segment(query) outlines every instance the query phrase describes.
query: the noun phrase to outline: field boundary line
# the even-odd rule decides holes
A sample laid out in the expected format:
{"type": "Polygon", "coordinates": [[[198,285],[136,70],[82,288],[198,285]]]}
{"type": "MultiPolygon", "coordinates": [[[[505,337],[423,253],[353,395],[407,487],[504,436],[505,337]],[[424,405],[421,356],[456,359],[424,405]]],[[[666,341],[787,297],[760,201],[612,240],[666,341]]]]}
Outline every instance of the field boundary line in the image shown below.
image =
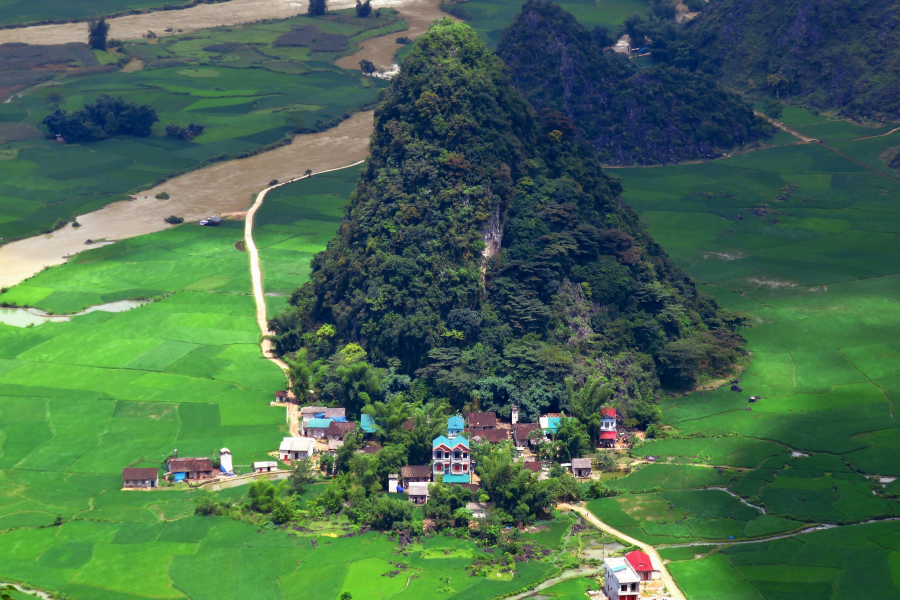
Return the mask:
{"type": "Polygon", "coordinates": [[[594,526],[608,533],[640,548],[651,557],[651,560],[659,566],[662,580],[671,594],[674,600],[687,600],[671,575],[654,547],[625,534],[603,522],[595,515],[585,508],[566,503],[558,503],[557,507],[563,509],[574,511],[580,515],[588,522],[594,526]]]}
{"type": "MultiPolygon", "coordinates": [[[[288,184],[317,175],[323,174],[348,168],[364,163],[365,159],[348,165],[299,176],[284,182],[269,186],[258,193],[253,204],[247,212],[245,224],[244,239],[249,257],[251,281],[256,308],[256,319],[262,337],[260,347],[264,357],[280,368],[285,376],[288,390],[291,386],[288,365],[274,353],[272,340],[267,337],[273,334],[268,325],[267,311],[259,253],[258,249],[253,238],[253,227],[255,215],[270,191],[288,184]]],[[[294,403],[289,402],[287,406],[288,418],[291,436],[300,437],[298,413],[294,403]]]]}

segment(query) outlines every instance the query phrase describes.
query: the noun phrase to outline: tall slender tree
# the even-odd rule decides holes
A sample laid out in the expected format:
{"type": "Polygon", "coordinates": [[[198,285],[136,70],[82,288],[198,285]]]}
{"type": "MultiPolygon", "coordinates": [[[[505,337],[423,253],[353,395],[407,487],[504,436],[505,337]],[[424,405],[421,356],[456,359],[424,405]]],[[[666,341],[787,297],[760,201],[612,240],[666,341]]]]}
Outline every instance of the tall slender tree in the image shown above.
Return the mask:
{"type": "Polygon", "coordinates": [[[309,3],[307,13],[310,15],[317,16],[325,14],[327,11],[327,0],[310,0],[309,3]]]}
{"type": "Polygon", "coordinates": [[[88,45],[92,48],[105,51],[107,48],[107,39],[110,26],[106,21],[104,15],[98,20],[93,18],[88,24],[88,45]]]}

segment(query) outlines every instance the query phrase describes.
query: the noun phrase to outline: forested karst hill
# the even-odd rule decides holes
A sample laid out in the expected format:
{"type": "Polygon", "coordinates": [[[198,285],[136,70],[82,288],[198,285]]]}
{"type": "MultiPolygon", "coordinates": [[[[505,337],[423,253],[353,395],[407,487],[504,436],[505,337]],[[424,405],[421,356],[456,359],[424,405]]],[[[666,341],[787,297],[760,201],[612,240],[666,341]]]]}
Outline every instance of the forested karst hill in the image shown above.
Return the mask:
{"type": "Polygon", "coordinates": [[[593,390],[592,401],[614,398],[627,417],[643,425],[657,418],[656,394],[660,378],[673,385],[690,385],[699,375],[727,370],[740,348],[735,317],[704,296],[639,225],[636,214],[620,202],[618,182],[604,174],[592,148],[572,135],[573,127],[562,114],[542,121],[514,88],[506,68],[468,26],[444,20],[417,41],[377,112],[370,158],[346,209],[337,237],[314,259],[311,280],[294,293],[287,311],[271,321],[279,350],[288,354],[298,350],[295,369],[302,380],[310,378],[320,402],[355,402],[351,412],[385,392],[372,382],[370,369],[393,368],[385,386],[394,386],[401,376],[418,397],[447,397],[456,408],[478,401],[483,409],[508,412],[509,402],[519,403],[529,421],[545,410],[567,408],[582,401],[582,385],[593,390]]]}
{"type": "Polygon", "coordinates": [[[755,0],[715,0],[687,27],[693,44],[697,47],[700,69],[713,73],[730,85],[742,90],[764,90],[789,101],[796,101],[821,109],[837,109],[841,115],[855,118],[900,119],[900,4],[891,0],[786,0],[778,2],[762,2],[755,0]]]}
{"type": "Polygon", "coordinates": [[[714,79],[704,74],[663,66],[639,70],[621,55],[607,52],[574,17],[557,5],[545,0],[529,0],[513,23],[506,30],[496,51],[510,68],[515,86],[537,111],[550,110],[562,112],[572,120],[580,135],[594,146],[605,163],[618,165],[671,163],[711,157],[766,136],[772,128],[755,116],[747,103],[739,97],[720,88],[714,79]]]}

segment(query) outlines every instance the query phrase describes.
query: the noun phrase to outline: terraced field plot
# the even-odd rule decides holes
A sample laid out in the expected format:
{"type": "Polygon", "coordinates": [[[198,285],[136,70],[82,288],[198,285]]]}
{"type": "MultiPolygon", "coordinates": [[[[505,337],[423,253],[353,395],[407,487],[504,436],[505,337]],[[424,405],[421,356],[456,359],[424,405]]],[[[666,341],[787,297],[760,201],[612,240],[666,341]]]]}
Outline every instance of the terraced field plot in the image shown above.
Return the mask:
{"type": "MultiPolygon", "coordinates": [[[[900,370],[897,240],[900,229],[900,183],[882,175],[891,173],[877,157],[886,148],[898,145],[897,133],[854,142],[853,136],[886,134],[892,127],[873,129],[835,122],[798,110],[785,114],[786,122],[851,158],[817,144],[782,146],[705,164],[649,169],[621,169],[626,199],[640,213],[655,237],[724,307],[751,315],[754,327],[742,331],[753,359],[741,378],[742,394],[723,389],[664,400],[664,421],[681,432],[705,437],[647,442],[637,452],[658,457],[657,463],[616,482],[616,486],[639,491],[661,486],[664,491],[595,501],[591,507],[599,516],[638,538],[663,544],[768,537],[812,523],[848,524],[900,516],[895,483],[881,484],[878,477],[899,475],[895,454],[900,438],[895,411],[900,370]],[[684,468],[719,473],[730,480],[716,484],[685,477],[684,468]],[[767,516],[722,492],[704,488],[721,485],[767,511],[767,516]],[[747,403],[750,395],[763,396],[757,403],[747,403]]],[[[890,575],[900,539],[895,521],[852,526],[761,544],[726,546],[699,561],[691,561],[695,552],[707,553],[711,547],[673,549],[671,570],[689,598],[876,598],[897,596],[900,581],[890,575]],[[852,587],[856,572],[874,581],[871,588],[852,587]],[[871,549],[867,564],[858,557],[871,549]]]]}
{"type": "MultiPolygon", "coordinates": [[[[60,221],[89,212],[174,174],[214,161],[245,155],[290,138],[295,131],[323,130],[360,108],[372,105],[386,82],[332,66],[329,61],[352,50],[359,41],[375,35],[389,35],[406,27],[395,11],[386,8],[380,17],[358,19],[344,11],[320,18],[298,17],[284,21],[201,31],[162,39],[158,43],[128,42],[124,56],[142,60],[145,69],[129,73],[118,71],[70,76],[61,71],[55,84],[0,105],[0,134],[7,129],[15,134],[0,140],[0,176],[0,236],[9,241],[51,228],[60,221]],[[149,137],[124,137],[85,144],[60,144],[34,138],[35,126],[57,107],[74,112],[103,94],[154,107],[160,119],[149,137]],[[279,36],[297,28],[313,24],[330,37],[332,51],[315,51],[310,47],[275,45],[279,36]],[[165,127],[171,123],[185,128],[192,123],[205,126],[203,134],[186,141],[165,136],[165,127]]],[[[97,52],[102,59],[118,60],[121,56],[97,52]]]]}

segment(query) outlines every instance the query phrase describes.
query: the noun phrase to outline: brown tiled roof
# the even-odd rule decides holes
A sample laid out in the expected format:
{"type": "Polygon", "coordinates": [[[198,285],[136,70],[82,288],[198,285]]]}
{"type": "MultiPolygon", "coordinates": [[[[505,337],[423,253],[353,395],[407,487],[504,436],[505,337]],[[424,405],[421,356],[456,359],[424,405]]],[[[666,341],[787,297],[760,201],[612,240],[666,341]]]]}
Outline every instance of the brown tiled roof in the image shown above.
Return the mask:
{"type": "Polygon", "coordinates": [[[484,412],[480,413],[468,413],[468,423],[469,427],[476,427],[480,428],[489,427],[496,427],[497,423],[496,412],[484,412]]]}
{"type": "Polygon", "coordinates": [[[367,445],[359,450],[360,453],[375,455],[382,447],[375,445],[367,445]]]}
{"type": "Polygon", "coordinates": [[[540,430],[541,428],[539,423],[517,423],[512,426],[514,438],[518,440],[523,440],[528,438],[528,435],[531,431],[540,430]]]}
{"type": "Polygon", "coordinates": [[[152,480],[158,478],[158,469],[154,468],[124,468],[122,474],[124,480],[152,480]]]}
{"type": "Polygon", "coordinates": [[[591,459],[587,458],[572,458],[572,469],[591,469],[591,459]]]}
{"type": "Polygon", "coordinates": [[[450,485],[454,485],[466,488],[473,492],[478,492],[480,488],[480,484],[471,483],[465,484],[467,483],[450,483],[450,485]]]}
{"type": "Polygon", "coordinates": [[[476,442],[479,439],[491,443],[498,443],[509,438],[509,431],[505,429],[488,429],[475,431],[467,429],[464,433],[471,439],[476,442]]]}
{"type": "Polygon", "coordinates": [[[402,478],[430,478],[431,474],[431,465],[412,465],[402,467],[401,474],[402,478]]]}
{"type": "Polygon", "coordinates": [[[356,429],[359,425],[355,422],[340,422],[332,420],[327,429],[327,435],[343,435],[356,429]]]}
{"type": "Polygon", "coordinates": [[[540,473],[542,469],[542,463],[538,461],[530,461],[523,463],[524,468],[536,473],[540,473]]]}
{"type": "Polygon", "coordinates": [[[199,472],[212,471],[213,467],[210,458],[186,458],[170,459],[169,462],[170,471],[175,472],[199,472]]]}
{"type": "Polygon", "coordinates": [[[547,413],[543,415],[541,415],[550,418],[561,418],[561,413],[547,413]]]}
{"type": "Polygon", "coordinates": [[[275,395],[280,398],[285,397],[287,396],[287,392],[285,391],[276,391],[275,395]]]}
{"type": "Polygon", "coordinates": [[[403,428],[408,431],[412,431],[416,427],[415,422],[413,419],[409,419],[403,423],[403,428]]]}

